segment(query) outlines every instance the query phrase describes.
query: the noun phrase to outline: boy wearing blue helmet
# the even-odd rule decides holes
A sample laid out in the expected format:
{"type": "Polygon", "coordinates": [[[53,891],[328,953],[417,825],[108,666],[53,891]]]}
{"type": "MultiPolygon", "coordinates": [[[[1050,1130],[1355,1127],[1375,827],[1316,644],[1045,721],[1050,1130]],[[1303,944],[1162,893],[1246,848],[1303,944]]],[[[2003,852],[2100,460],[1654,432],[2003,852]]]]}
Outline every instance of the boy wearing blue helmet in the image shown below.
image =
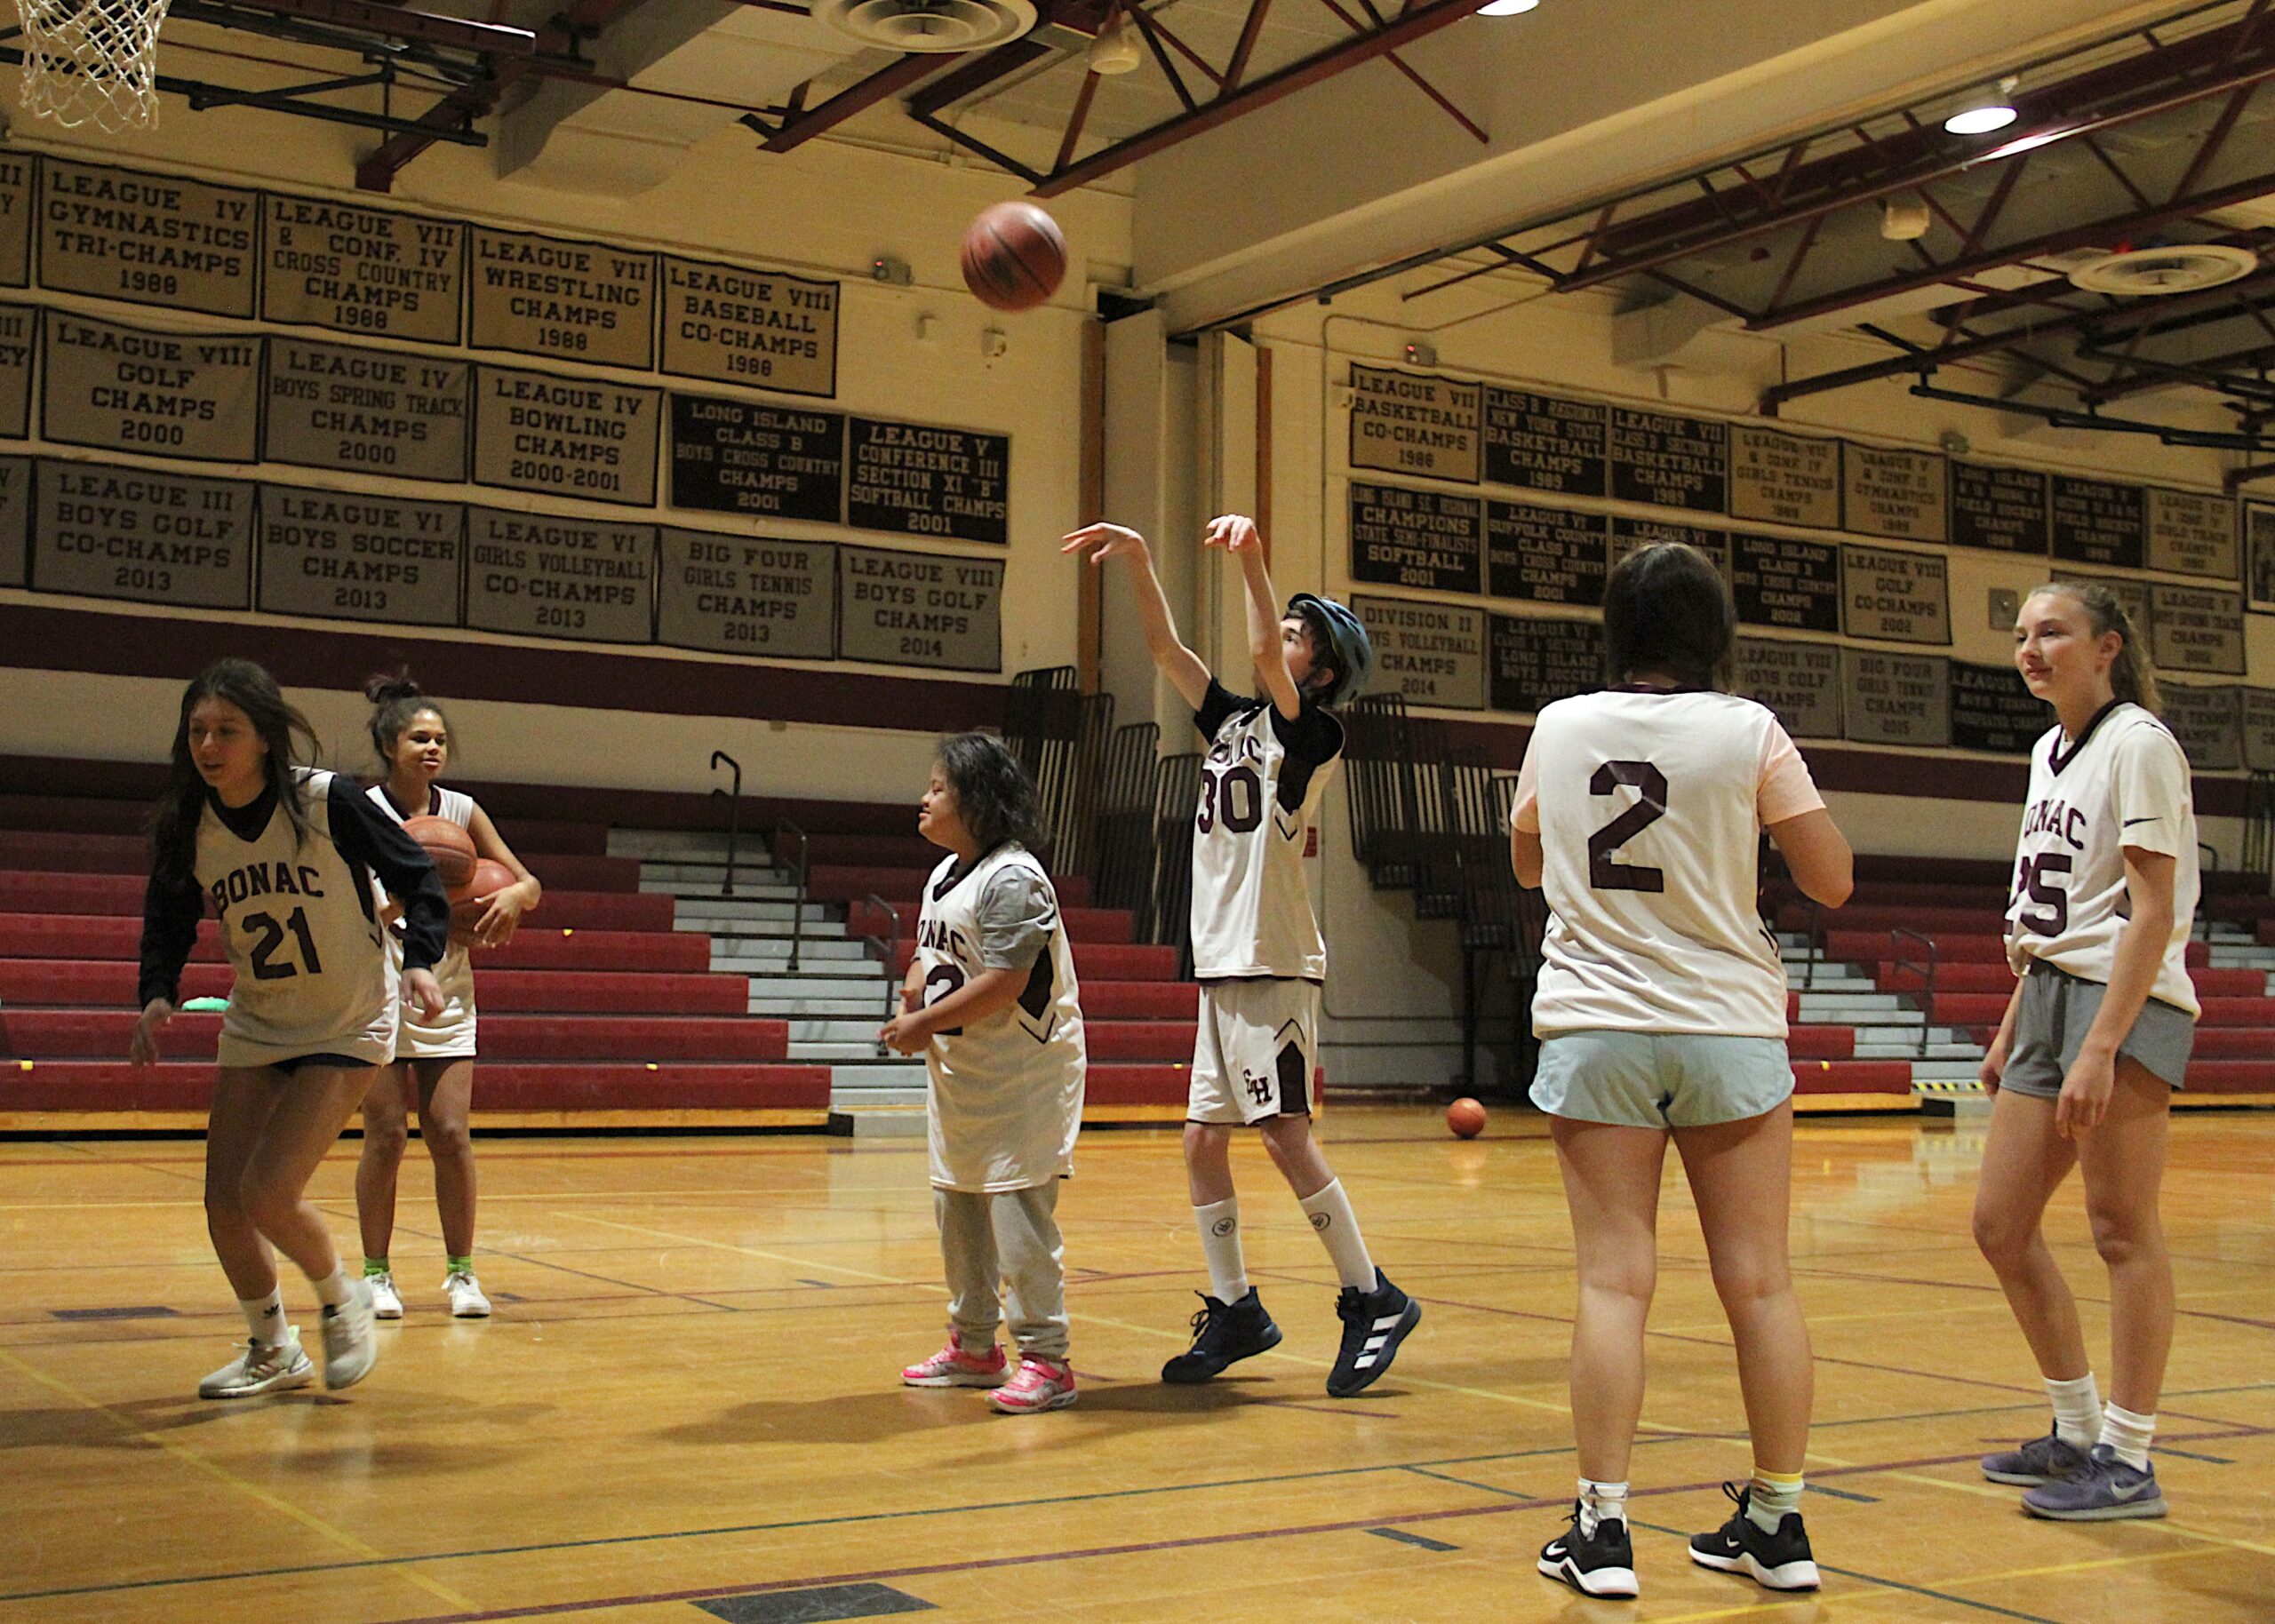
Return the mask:
{"type": "Polygon", "coordinates": [[[1326,1390],[1338,1398],[1356,1394],[1384,1374],[1422,1310],[1373,1264],[1346,1196],[1310,1130],[1311,1094],[1325,951],[1303,873],[1305,840],[1345,741],[1332,708],[1357,697],[1372,669],[1372,646],[1359,617],[1334,600],[1298,593],[1281,613],[1255,523],[1242,515],[1212,520],[1204,545],[1225,549],[1243,572],[1251,658],[1262,696],[1233,695],[1179,639],[1143,537],[1103,522],[1068,535],[1062,550],[1128,562],[1147,643],[1157,666],[1191,706],[1209,749],[1203,766],[1193,860],[1192,942],[1201,999],[1184,1142],[1191,1199],[1211,1280],[1189,1349],[1164,1365],[1164,1381],[1194,1384],[1279,1343],[1281,1333],[1247,1281],[1229,1152],[1233,1126],[1256,1126],[1341,1277],[1342,1345],[1326,1390]]]}

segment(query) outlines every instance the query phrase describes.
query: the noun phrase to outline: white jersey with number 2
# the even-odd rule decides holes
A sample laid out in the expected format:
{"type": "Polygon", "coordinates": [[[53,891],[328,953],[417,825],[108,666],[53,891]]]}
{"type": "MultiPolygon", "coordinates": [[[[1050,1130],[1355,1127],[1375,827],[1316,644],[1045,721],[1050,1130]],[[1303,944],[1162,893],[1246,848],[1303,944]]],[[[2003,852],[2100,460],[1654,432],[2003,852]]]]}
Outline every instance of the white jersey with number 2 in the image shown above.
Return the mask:
{"type": "Polygon", "coordinates": [[[2135,847],[2174,859],[2174,922],[2150,996],[2195,1016],[2201,1011],[2184,959],[2200,886],[2190,768],[2181,746],[2163,723],[2137,705],[2117,700],[2103,709],[2065,751],[2062,728],[2053,728],[2033,746],[2030,783],[2007,919],[2009,965],[2020,975],[2035,958],[2074,975],[2104,984],[2110,980],[2117,942],[2130,915],[2123,848],[2135,847]]]}
{"type": "Polygon", "coordinates": [[[1532,1007],[1537,1034],[1599,1030],[1784,1038],[1788,992],[1776,946],[1757,913],[1759,837],[1762,828],[1824,806],[1806,766],[1772,712],[1753,701],[1715,692],[1620,689],[1558,701],[1540,712],[1521,768],[1511,819],[1517,829],[1541,836],[1544,889],[1552,912],[1532,1007]]]}

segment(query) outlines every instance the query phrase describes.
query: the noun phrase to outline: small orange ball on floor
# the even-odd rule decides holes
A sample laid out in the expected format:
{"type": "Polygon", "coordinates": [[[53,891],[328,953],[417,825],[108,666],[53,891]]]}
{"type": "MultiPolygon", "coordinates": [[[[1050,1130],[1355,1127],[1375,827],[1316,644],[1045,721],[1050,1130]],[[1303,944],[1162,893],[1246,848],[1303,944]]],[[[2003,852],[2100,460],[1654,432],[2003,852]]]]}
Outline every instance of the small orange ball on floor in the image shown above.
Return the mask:
{"type": "Polygon", "coordinates": [[[1471,1097],[1464,1097],[1455,1101],[1447,1109],[1446,1118],[1449,1128],[1457,1137],[1466,1140],[1476,1137],[1486,1126],[1487,1111],[1480,1102],[1471,1097]]]}

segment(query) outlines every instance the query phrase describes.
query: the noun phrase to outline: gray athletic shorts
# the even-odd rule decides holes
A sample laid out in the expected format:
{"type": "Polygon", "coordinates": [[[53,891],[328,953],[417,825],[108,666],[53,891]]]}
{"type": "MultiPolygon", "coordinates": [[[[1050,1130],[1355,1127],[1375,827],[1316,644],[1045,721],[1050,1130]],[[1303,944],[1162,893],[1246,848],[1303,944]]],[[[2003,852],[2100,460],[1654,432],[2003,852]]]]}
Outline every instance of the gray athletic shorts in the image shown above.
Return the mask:
{"type": "Polygon", "coordinates": [[[1585,1121],[1661,1129],[1711,1126],[1757,1117],[1775,1109],[1794,1092],[1794,1079],[1784,1039],[1759,1037],[1645,1032],[1598,1029],[1553,1034],[1543,1040],[1530,1095],[1534,1104],[1553,1115],[1585,1121]]]}
{"type": "MultiPolygon", "coordinates": [[[[2025,975],[2009,1055],[2000,1086],[2035,1098],[2057,1099],[2067,1071],[2076,1059],[2107,991],[2104,984],[2074,976],[2050,964],[2033,960],[2025,975]]],[[[2183,1010],[2151,998],[2118,1050],[2174,1088],[2183,1087],[2184,1072],[2191,1050],[2196,1021],[2183,1010]]]]}

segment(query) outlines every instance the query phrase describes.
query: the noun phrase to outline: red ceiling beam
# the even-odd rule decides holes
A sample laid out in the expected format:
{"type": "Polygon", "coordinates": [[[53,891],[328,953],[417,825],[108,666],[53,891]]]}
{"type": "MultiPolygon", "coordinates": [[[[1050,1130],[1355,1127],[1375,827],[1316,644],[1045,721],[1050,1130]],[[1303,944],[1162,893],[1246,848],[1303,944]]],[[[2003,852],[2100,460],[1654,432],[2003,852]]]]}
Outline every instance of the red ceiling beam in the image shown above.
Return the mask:
{"type": "Polygon", "coordinates": [[[536,50],[536,36],[527,29],[471,21],[367,0],[215,0],[218,5],[230,9],[259,12],[355,31],[441,47],[504,57],[529,56],[536,50]]]}
{"type": "Polygon", "coordinates": [[[1476,12],[1488,0],[1436,0],[1415,6],[1380,28],[1363,34],[1222,94],[1195,109],[1109,147],[1073,166],[1057,171],[1034,189],[1036,196],[1047,198],[1062,195],[1272,103],[1434,33],[1476,12]]]}
{"type": "Polygon", "coordinates": [[[762,150],[777,154],[787,152],[834,128],[858,114],[910,88],[965,53],[910,53],[842,91],[823,102],[785,122],[762,146],[762,150]]]}

